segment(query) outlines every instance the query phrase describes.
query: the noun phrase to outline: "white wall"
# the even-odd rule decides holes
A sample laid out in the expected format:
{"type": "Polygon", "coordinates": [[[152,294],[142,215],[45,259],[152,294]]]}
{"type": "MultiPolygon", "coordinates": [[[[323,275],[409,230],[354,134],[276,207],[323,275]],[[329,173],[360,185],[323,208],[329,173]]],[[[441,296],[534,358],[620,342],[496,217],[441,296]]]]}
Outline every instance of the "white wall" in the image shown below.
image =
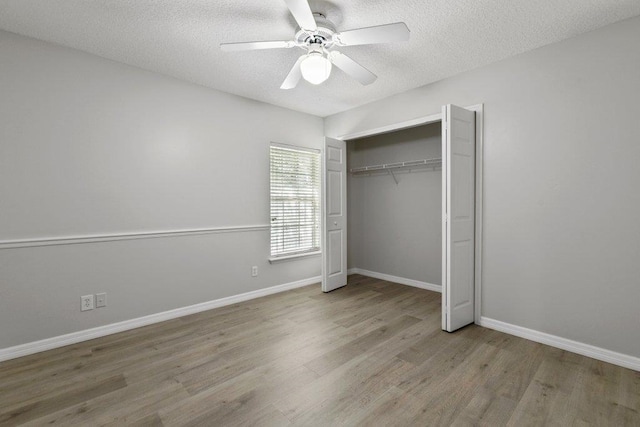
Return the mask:
{"type": "MultiPolygon", "coordinates": [[[[114,233],[133,233],[182,229],[269,224],[269,145],[271,141],[320,148],[324,144],[322,119],[208,89],[76,51],[0,31],[0,241],[114,233]]],[[[269,230],[246,232],[30,248],[0,249],[0,349],[97,326],[320,275],[320,257],[269,265],[269,230]],[[107,291],[109,307],[80,313],[79,296],[107,291]],[[252,264],[260,266],[259,278],[249,276],[252,264]]]]}
{"type": "Polygon", "coordinates": [[[552,45],[343,113],[325,118],[325,131],[328,136],[340,136],[439,112],[441,105],[451,103],[463,106],[485,103],[484,248],[482,314],[487,317],[640,358],[640,280],[638,272],[640,257],[640,103],[640,18],[634,18],[552,45]]]}
{"type": "MultiPolygon", "coordinates": [[[[410,172],[396,171],[398,185],[388,173],[375,173],[371,175],[348,175],[348,268],[357,268],[438,285],[441,285],[441,260],[442,256],[441,235],[441,169],[421,168],[410,172]]],[[[371,137],[348,141],[348,168],[441,157],[441,123],[427,125],[371,137]]]]}

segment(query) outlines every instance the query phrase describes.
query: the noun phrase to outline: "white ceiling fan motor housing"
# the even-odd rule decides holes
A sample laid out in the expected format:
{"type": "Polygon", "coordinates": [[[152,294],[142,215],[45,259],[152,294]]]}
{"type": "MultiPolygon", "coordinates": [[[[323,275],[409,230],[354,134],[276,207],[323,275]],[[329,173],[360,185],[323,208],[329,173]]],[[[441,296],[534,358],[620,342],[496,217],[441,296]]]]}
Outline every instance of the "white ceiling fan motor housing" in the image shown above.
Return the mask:
{"type": "Polygon", "coordinates": [[[337,34],[334,24],[329,21],[323,14],[317,13],[313,13],[318,28],[314,31],[309,31],[301,29],[297,32],[294,39],[297,45],[304,48],[310,47],[314,45],[318,45],[325,49],[327,49],[334,44],[334,35],[337,34]]]}

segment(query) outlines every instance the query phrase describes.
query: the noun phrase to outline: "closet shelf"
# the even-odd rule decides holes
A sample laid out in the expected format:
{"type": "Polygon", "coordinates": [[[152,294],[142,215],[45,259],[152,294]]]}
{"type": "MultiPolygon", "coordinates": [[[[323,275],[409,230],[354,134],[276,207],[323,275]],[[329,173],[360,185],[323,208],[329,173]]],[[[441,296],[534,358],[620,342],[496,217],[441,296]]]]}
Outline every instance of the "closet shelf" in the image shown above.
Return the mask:
{"type": "Polygon", "coordinates": [[[351,174],[361,174],[379,171],[391,171],[397,169],[404,169],[421,167],[432,168],[440,167],[442,163],[442,158],[432,158],[430,159],[424,159],[412,161],[401,162],[377,165],[373,165],[349,169],[351,174]]]}
{"type": "Polygon", "coordinates": [[[432,158],[430,159],[426,159],[411,161],[393,163],[360,167],[350,169],[350,173],[353,175],[369,174],[377,172],[383,172],[385,171],[392,176],[397,186],[399,184],[398,180],[393,170],[411,170],[417,168],[434,168],[442,166],[442,158],[432,158]]]}

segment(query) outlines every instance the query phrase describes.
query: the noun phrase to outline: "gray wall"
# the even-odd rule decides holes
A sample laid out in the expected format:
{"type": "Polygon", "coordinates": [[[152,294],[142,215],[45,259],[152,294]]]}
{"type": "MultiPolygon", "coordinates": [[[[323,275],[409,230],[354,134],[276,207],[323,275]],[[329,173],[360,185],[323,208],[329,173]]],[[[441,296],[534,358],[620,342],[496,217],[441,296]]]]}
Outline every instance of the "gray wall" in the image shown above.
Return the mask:
{"type": "MultiPolygon", "coordinates": [[[[388,173],[365,175],[348,175],[348,268],[358,268],[439,285],[441,284],[441,169],[421,169],[410,172],[396,172],[398,186],[388,173]]],[[[348,142],[348,168],[441,157],[441,123],[428,125],[348,142]]]]}
{"type": "MultiPolygon", "coordinates": [[[[324,144],[322,119],[211,90],[79,52],[0,31],[0,240],[51,238],[108,233],[130,233],[182,229],[269,224],[269,145],[271,141],[320,148],[324,144]]],[[[0,348],[2,348],[320,275],[320,257],[269,265],[269,231],[248,232],[0,250],[0,348]],[[108,292],[108,308],[80,313],[80,295],[108,292]],[[259,265],[260,273],[256,279],[250,275],[252,265],[259,265]]]]}
{"type": "Polygon", "coordinates": [[[640,101],[640,17],[628,20],[414,90],[326,118],[325,131],[328,136],[340,136],[439,112],[441,105],[449,103],[465,106],[485,104],[484,247],[482,314],[487,317],[634,356],[640,357],[640,282],[638,266],[640,258],[640,101]]]}

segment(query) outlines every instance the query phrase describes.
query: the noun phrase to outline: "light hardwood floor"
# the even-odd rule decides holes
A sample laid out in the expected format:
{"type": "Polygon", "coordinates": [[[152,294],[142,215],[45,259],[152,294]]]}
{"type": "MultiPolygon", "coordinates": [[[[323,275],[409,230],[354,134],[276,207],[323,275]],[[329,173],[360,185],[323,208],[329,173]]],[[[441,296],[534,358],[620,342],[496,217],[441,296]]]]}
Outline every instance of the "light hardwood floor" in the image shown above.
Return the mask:
{"type": "Polygon", "coordinates": [[[6,362],[0,364],[0,425],[225,425],[285,426],[290,425],[404,425],[413,426],[440,425],[613,425],[640,425],[640,373],[473,325],[452,334],[440,331],[440,294],[355,275],[347,287],[323,295],[318,284],[6,362]]]}

